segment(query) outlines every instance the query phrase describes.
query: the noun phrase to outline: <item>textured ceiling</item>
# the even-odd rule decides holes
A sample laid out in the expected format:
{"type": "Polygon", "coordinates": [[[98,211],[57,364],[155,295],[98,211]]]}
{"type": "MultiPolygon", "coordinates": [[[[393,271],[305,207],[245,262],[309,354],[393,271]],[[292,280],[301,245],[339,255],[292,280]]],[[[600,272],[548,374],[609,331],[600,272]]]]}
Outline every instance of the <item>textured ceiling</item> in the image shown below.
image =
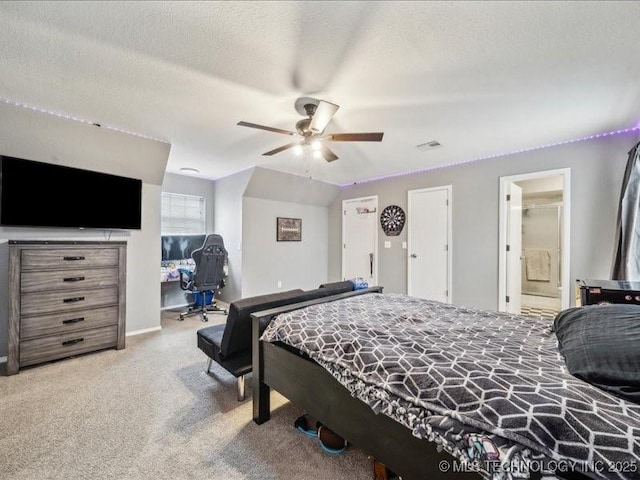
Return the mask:
{"type": "Polygon", "coordinates": [[[290,150],[268,158],[260,154],[291,141],[289,136],[237,126],[240,120],[292,130],[299,117],[294,108],[296,98],[307,95],[340,104],[340,108],[326,132],[384,131],[382,143],[331,143],[339,161],[312,160],[310,172],[315,179],[344,184],[395,173],[454,163],[637,125],[640,118],[640,51],[637,21],[640,16],[640,2],[505,2],[295,1],[153,2],[0,2],[0,97],[171,142],[167,172],[178,173],[181,167],[199,168],[201,177],[216,179],[256,165],[304,175],[304,161],[290,150]],[[414,146],[435,139],[445,146],[423,153],[414,146]]]}

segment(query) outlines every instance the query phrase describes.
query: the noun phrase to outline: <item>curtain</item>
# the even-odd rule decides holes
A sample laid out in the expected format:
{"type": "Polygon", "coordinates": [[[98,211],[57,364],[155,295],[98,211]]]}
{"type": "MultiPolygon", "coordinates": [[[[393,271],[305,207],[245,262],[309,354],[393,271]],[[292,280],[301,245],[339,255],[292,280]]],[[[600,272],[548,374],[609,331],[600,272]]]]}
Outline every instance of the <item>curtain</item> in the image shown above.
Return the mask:
{"type": "Polygon", "coordinates": [[[617,218],[615,248],[611,272],[611,279],[616,280],[640,281],[640,142],[630,150],[623,180],[617,218]]]}

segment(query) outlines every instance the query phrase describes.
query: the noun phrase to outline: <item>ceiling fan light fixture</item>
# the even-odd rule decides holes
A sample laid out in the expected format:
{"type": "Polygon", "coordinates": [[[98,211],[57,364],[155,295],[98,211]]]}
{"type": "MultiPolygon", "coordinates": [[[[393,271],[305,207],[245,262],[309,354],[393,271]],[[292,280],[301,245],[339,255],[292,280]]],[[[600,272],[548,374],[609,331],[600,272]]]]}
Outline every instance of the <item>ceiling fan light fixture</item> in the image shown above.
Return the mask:
{"type": "Polygon", "coordinates": [[[318,105],[311,119],[311,122],[309,128],[314,134],[319,134],[323,132],[339,108],[339,106],[335,104],[321,100],[318,105]]]}
{"type": "Polygon", "coordinates": [[[295,123],[295,131],[281,129],[243,121],[239,121],[237,125],[298,137],[295,141],[271,150],[262,154],[264,156],[271,156],[291,149],[298,157],[306,153],[304,162],[308,165],[310,158],[323,158],[328,162],[333,162],[339,158],[326,144],[333,142],[381,142],[384,132],[334,133],[325,136],[323,133],[337,111],[340,107],[333,103],[308,97],[299,97],[295,103],[295,110],[306,118],[295,123]]]}

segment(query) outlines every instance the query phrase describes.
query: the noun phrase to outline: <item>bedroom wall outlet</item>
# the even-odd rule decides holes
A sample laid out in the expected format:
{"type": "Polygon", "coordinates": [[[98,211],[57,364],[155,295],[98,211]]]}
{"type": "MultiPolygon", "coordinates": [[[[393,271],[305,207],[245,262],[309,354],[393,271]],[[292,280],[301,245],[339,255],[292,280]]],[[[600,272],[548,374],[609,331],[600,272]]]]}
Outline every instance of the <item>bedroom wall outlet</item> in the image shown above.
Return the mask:
{"type": "Polygon", "coordinates": [[[404,241],[402,243],[402,249],[407,249],[407,243],[408,242],[404,241]]]}
{"type": "Polygon", "coordinates": [[[391,242],[389,241],[385,241],[384,244],[384,248],[387,248],[385,249],[391,248],[391,242]]]}
{"type": "Polygon", "coordinates": [[[282,281],[278,281],[277,284],[277,288],[282,288],[282,281]]]}

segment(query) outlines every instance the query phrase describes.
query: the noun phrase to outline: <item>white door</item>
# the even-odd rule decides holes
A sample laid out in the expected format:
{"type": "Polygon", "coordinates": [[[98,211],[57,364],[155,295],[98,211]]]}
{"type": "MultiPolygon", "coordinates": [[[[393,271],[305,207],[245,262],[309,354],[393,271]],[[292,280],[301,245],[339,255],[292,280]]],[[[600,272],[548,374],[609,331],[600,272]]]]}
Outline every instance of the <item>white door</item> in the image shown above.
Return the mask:
{"type": "Polygon", "coordinates": [[[506,183],[507,207],[507,224],[506,263],[506,283],[507,287],[506,300],[506,311],[510,313],[521,314],[521,285],[522,281],[521,274],[522,242],[522,189],[514,183],[506,183]]]}
{"type": "Polygon", "coordinates": [[[451,186],[433,188],[408,191],[408,295],[449,303],[451,299],[451,279],[450,275],[451,263],[451,186]]]}
{"type": "Polygon", "coordinates": [[[378,196],[362,198],[343,200],[343,244],[342,267],[342,276],[344,280],[359,277],[364,278],[371,287],[377,285],[377,240],[378,196]]]}

